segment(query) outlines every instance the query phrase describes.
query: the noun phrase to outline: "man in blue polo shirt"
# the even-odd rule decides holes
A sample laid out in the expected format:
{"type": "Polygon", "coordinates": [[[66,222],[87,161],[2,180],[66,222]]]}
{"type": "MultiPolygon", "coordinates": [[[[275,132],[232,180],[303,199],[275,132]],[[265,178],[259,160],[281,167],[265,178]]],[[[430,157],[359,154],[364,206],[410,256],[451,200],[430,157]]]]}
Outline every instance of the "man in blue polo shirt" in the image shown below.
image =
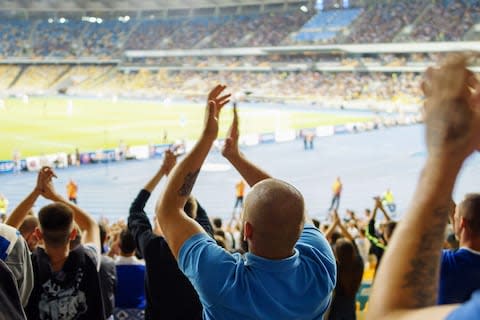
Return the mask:
{"type": "Polygon", "coordinates": [[[438,303],[443,304],[462,303],[468,300],[474,291],[480,289],[480,194],[468,194],[462,202],[456,207],[453,219],[453,224],[456,236],[459,241],[460,247],[457,251],[445,250],[442,252],[440,273],[440,279],[438,303]]]}
{"type": "Polygon", "coordinates": [[[240,173],[252,188],[245,201],[243,214],[244,240],[248,243],[249,251],[244,257],[226,252],[215,243],[196,222],[183,212],[183,207],[192,189],[201,167],[218,134],[218,122],[220,110],[228,101],[230,95],[221,96],[225,86],[219,85],[211,91],[208,99],[204,130],[198,142],[184,160],[175,167],[166,188],[157,205],[156,214],[168,244],[178,261],[180,268],[190,280],[197,291],[203,306],[205,319],[322,319],[328,307],[335,286],[336,272],[335,258],[324,236],[308,222],[306,223],[304,200],[299,191],[288,183],[272,178],[245,158],[238,148],[238,115],[234,107],[234,119],[222,153],[240,173]]]}

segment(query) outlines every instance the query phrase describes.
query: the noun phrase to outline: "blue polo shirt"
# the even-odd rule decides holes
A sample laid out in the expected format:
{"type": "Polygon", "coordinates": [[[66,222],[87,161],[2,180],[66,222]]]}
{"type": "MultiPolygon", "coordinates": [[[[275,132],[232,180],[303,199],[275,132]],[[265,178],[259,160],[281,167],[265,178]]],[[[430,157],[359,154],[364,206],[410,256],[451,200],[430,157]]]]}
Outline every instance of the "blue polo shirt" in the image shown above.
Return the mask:
{"type": "Polygon", "coordinates": [[[462,303],[470,299],[472,293],[480,288],[480,253],[471,250],[467,248],[461,248],[455,251],[447,250],[442,251],[438,303],[441,304],[447,304],[462,303]]]}
{"type": "Polygon", "coordinates": [[[480,291],[476,291],[472,296],[470,300],[459,307],[449,314],[446,320],[457,320],[476,319],[480,319],[480,291]]]}
{"type": "Polygon", "coordinates": [[[250,319],[322,319],[329,305],[336,280],[336,265],[334,256],[330,246],[318,229],[310,225],[305,227],[295,247],[294,253],[291,257],[281,260],[270,260],[248,253],[243,257],[239,254],[231,254],[220,247],[206,234],[196,234],[186,241],[180,250],[178,262],[180,270],[187,276],[198,293],[204,309],[204,319],[226,319],[230,320],[239,319],[243,320],[250,319]]]}

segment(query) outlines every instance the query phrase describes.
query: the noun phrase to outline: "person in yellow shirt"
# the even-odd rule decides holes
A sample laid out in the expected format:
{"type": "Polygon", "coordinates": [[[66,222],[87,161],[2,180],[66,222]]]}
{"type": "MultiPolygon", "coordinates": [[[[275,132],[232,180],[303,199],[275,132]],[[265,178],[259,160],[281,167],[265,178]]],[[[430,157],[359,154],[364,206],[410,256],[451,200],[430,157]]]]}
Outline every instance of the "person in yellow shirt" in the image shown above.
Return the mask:
{"type": "Polygon", "coordinates": [[[239,208],[243,208],[243,201],[245,190],[245,183],[242,178],[235,186],[236,196],[236,201],[234,207],[234,209],[239,208]]]}
{"type": "Polygon", "coordinates": [[[341,182],[340,177],[337,177],[332,186],[332,192],[333,192],[331,204],[329,211],[333,209],[338,210],[340,202],[340,198],[343,186],[341,182]]]}
{"type": "Polygon", "coordinates": [[[77,204],[77,200],[78,186],[73,180],[74,179],[70,179],[66,187],[67,191],[67,196],[69,200],[70,201],[75,204],[77,204]]]}
{"type": "Polygon", "coordinates": [[[6,215],[9,201],[8,200],[3,194],[0,194],[0,216],[2,216],[6,215]]]}

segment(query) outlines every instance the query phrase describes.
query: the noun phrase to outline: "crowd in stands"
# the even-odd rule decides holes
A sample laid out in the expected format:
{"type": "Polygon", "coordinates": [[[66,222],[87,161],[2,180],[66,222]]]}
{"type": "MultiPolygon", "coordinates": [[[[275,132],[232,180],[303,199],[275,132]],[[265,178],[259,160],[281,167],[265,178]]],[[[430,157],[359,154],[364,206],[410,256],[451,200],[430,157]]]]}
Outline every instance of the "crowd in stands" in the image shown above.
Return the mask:
{"type": "Polygon", "coordinates": [[[242,211],[228,223],[208,216],[208,210],[191,194],[204,161],[218,136],[220,113],[231,97],[225,85],[217,85],[208,95],[203,128],[195,145],[181,160],[170,150],[165,151],[162,164],[139,191],[123,221],[109,225],[97,221],[80,207],[60,194],[53,184],[57,174],[49,167],[42,167],[33,188],[0,225],[0,313],[9,319],[266,319],[355,319],[357,310],[356,296],[364,273],[374,272],[375,278],[367,309],[367,319],[473,319],[478,318],[480,250],[480,194],[469,194],[457,205],[452,200],[453,188],[465,160],[480,148],[480,83],[468,69],[466,56],[459,55],[451,57],[437,69],[428,69],[421,86],[425,99],[425,135],[428,154],[410,207],[399,222],[391,220],[395,209],[393,193],[389,190],[374,199],[373,208],[361,216],[350,210],[341,218],[337,210],[342,192],[340,177],[334,182],[330,221],[323,224],[309,218],[303,196],[293,185],[275,178],[249,160],[239,148],[239,120],[236,103],[233,108],[233,119],[221,152],[251,188],[245,198],[240,192],[242,211]],[[161,180],[169,177],[156,203],[153,224],[145,211],[145,205],[161,180]],[[51,201],[35,214],[31,209],[40,197],[51,201]]]}
{"type": "Polygon", "coordinates": [[[415,26],[409,38],[421,41],[454,41],[460,39],[471,29],[474,24],[479,22],[480,16],[480,4],[476,1],[449,1],[437,2],[429,7],[422,15],[420,20],[415,26]]]}
{"type": "Polygon", "coordinates": [[[480,7],[477,1],[468,0],[454,1],[375,1],[362,8],[354,6],[343,8],[337,3],[333,2],[324,6],[324,11],[314,9],[304,10],[292,7],[287,11],[259,12],[244,14],[232,12],[228,15],[155,17],[139,17],[134,13],[126,20],[107,18],[84,19],[80,16],[67,18],[20,19],[6,18],[0,27],[0,57],[28,57],[38,59],[49,57],[63,58],[88,57],[95,57],[103,59],[121,58],[125,50],[187,49],[270,46],[304,44],[341,43],[375,43],[397,41],[456,41],[463,40],[480,20],[480,7]]]}
{"type": "Polygon", "coordinates": [[[363,43],[372,43],[391,42],[398,33],[407,25],[413,23],[415,19],[422,11],[425,5],[425,1],[417,0],[412,1],[377,2],[374,6],[365,11],[352,26],[350,35],[347,38],[346,42],[363,43]]]}
{"type": "MultiPolygon", "coordinates": [[[[128,72],[119,71],[114,66],[87,66],[46,65],[27,67],[16,80],[16,75],[22,70],[16,66],[0,68],[0,72],[6,75],[3,81],[11,80],[10,84],[0,82],[7,91],[13,94],[67,93],[72,95],[142,97],[169,97],[194,98],[199,96],[218,79],[228,79],[235,92],[245,92],[247,96],[254,100],[274,99],[279,100],[300,99],[314,102],[318,99],[341,99],[349,101],[360,100],[383,101],[389,100],[412,103],[417,102],[419,97],[418,86],[420,75],[416,73],[395,73],[367,72],[363,73],[349,72],[327,73],[309,71],[273,72],[229,71],[170,71],[164,70],[152,71],[145,69],[128,72]]],[[[368,59],[358,62],[358,60],[335,62],[339,65],[350,65],[354,67],[360,63],[370,63],[368,59]]],[[[385,59],[383,63],[394,65],[404,64],[400,58],[385,59]]],[[[236,66],[236,58],[225,61],[232,66],[236,66]]],[[[250,61],[266,66],[267,62],[250,61]]],[[[217,59],[211,59],[213,66],[217,59]]],[[[194,63],[202,64],[199,59],[194,63]]]]}

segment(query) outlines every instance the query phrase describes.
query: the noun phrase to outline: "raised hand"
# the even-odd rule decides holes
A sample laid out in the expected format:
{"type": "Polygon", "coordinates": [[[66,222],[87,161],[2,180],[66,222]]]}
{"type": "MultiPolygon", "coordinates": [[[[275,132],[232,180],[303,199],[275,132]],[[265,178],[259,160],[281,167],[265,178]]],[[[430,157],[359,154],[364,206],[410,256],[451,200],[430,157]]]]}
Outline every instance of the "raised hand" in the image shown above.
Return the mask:
{"type": "Polygon", "coordinates": [[[167,176],[176,164],[176,158],[177,158],[172,150],[166,150],[164,154],[164,159],[161,167],[164,171],[167,176]]]}
{"type": "Polygon", "coordinates": [[[225,141],[224,145],[222,149],[222,154],[226,159],[230,158],[239,154],[238,144],[239,136],[239,122],[238,118],[237,107],[234,103],[233,112],[233,120],[228,132],[228,135],[225,141]]]}
{"type": "Polygon", "coordinates": [[[225,90],[226,86],[222,85],[218,85],[209,93],[207,103],[207,109],[205,115],[205,122],[203,134],[204,137],[209,138],[213,140],[217,138],[218,134],[219,127],[218,122],[220,112],[224,105],[226,105],[229,101],[231,94],[228,94],[221,96],[222,92],[225,90]]]}
{"type": "Polygon", "coordinates": [[[480,85],[471,71],[467,69],[468,56],[458,54],[449,57],[439,69],[428,68],[422,87],[426,100],[424,105],[426,132],[426,141],[429,154],[433,157],[461,162],[480,146],[480,85]]]}
{"type": "Polygon", "coordinates": [[[40,169],[40,170],[37,177],[37,181],[35,189],[39,191],[41,193],[43,193],[46,185],[47,184],[51,181],[53,177],[57,177],[55,173],[51,167],[45,166],[40,169]]]}

